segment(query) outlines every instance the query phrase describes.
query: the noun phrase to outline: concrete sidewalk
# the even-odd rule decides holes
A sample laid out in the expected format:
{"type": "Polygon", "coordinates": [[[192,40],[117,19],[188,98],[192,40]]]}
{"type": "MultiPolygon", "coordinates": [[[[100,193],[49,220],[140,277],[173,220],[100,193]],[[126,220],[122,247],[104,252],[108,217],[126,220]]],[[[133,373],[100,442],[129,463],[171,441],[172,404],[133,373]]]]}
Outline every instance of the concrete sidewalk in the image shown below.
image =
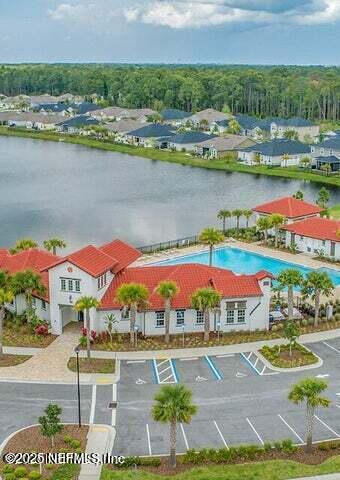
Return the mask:
{"type": "MultiPolygon", "coordinates": [[[[112,453],[113,446],[115,438],[115,429],[107,425],[94,425],[90,427],[87,439],[88,439],[86,449],[87,454],[95,453],[101,456],[112,453]]],[[[80,473],[79,480],[99,480],[101,475],[102,465],[100,464],[97,465],[93,464],[82,464],[80,473]]]]}
{"type": "Polygon", "coordinates": [[[340,480],[340,473],[336,473],[334,474],[324,475],[309,477],[301,477],[294,479],[290,479],[293,480],[340,480]]]}

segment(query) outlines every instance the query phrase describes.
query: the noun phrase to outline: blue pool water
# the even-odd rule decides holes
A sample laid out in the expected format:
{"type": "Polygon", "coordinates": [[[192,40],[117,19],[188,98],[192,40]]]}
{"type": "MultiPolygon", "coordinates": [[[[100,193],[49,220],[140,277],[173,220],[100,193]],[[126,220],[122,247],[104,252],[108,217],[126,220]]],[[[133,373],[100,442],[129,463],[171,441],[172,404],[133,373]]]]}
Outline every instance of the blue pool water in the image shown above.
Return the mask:
{"type": "MultiPolygon", "coordinates": [[[[283,270],[289,268],[295,268],[301,271],[304,275],[312,270],[297,264],[287,262],[262,255],[248,252],[234,247],[224,247],[215,250],[213,254],[213,265],[231,270],[236,273],[243,274],[253,274],[261,270],[266,270],[277,276],[283,270]]],[[[159,265],[170,265],[186,263],[195,263],[208,264],[209,258],[208,252],[201,252],[196,254],[187,255],[167,260],[157,263],[159,265]]],[[[335,286],[340,286],[340,271],[326,268],[321,268],[318,270],[327,272],[332,280],[335,286]]]]}

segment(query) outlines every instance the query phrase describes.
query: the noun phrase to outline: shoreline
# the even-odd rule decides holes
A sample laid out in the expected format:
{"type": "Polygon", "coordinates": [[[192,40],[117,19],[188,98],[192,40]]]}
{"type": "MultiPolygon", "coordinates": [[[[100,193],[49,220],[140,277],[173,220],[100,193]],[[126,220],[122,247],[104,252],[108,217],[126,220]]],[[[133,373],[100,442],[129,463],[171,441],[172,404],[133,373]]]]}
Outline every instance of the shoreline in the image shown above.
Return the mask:
{"type": "Polygon", "coordinates": [[[39,140],[68,143],[81,145],[90,148],[121,153],[144,158],[178,164],[186,166],[218,171],[245,173],[256,175],[263,175],[272,177],[285,178],[292,180],[312,182],[333,187],[340,187],[340,177],[329,177],[313,173],[288,169],[283,169],[279,167],[270,168],[262,166],[247,166],[239,163],[224,159],[212,160],[206,160],[190,156],[187,154],[179,152],[172,152],[157,150],[152,148],[136,147],[130,145],[120,144],[74,135],[66,135],[53,132],[33,131],[28,131],[0,126],[0,136],[28,138],[39,140]]]}

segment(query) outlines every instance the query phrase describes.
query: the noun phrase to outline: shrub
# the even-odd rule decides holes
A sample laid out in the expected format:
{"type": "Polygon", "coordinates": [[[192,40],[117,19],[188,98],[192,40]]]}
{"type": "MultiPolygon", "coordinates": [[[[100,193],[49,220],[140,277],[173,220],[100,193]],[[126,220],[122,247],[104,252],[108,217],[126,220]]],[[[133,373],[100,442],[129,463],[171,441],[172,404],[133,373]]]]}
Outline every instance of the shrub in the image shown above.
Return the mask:
{"type": "Polygon", "coordinates": [[[16,477],[14,473],[7,473],[6,475],[5,473],[4,480],[16,480],[17,477],[16,477]]]}
{"type": "Polygon", "coordinates": [[[286,439],[282,441],[282,451],[285,453],[291,453],[295,451],[296,451],[297,448],[293,443],[291,439],[286,439]]]}
{"type": "Polygon", "coordinates": [[[305,317],[303,320],[302,318],[301,325],[304,327],[308,326],[308,321],[305,317]]]}
{"type": "Polygon", "coordinates": [[[314,318],[313,317],[309,317],[308,320],[308,325],[313,326],[314,324],[314,318]]]}
{"type": "Polygon", "coordinates": [[[83,453],[83,451],[81,447],[75,449],[75,453],[79,454],[79,455],[83,453]]]}
{"type": "Polygon", "coordinates": [[[272,449],[272,444],[269,442],[265,442],[263,446],[264,451],[266,452],[270,452],[272,449]]]}
{"type": "Polygon", "coordinates": [[[83,335],[83,336],[80,337],[79,342],[80,346],[82,347],[86,347],[87,345],[87,337],[83,335]]]}
{"type": "Polygon", "coordinates": [[[144,466],[148,466],[157,467],[161,465],[161,462],[159,458],[150,458],[144,457],[146,458],[139,458],[139,465],[144,466]]]}
{"type": "Polygon", "coordinates": [[[37,326],[36,326],[35,330],[35,334],[42,336],[44,336],[48,335],[48,326],[45,324],[41,324],[37,326]]]}
{"type": "Polygon", "coordinates": [[[21,466],[20,466],[16,468],[14,472],[16,478],[21,478],[26,477],[27,473],[27,469],[25,467],[21,466]]]}
{"type": "Polygon", "coordinates": [[[272,331],[274,332],[278,331],[278,326],[274,324],[271,328],[272,331]]]}
{"type": "Polygon", "coordinates": [[[41,474],[39,472],[35,470],[36,471],[31,471],[28,476],[29,480],[37,480],[41,479],[41,474]]]}
{"type": "Polygon", "coordinates": [[[70,449],[65,447],[63,447],[59,449],[59,453],[69,453],[70,451],[70,449]]]}
{"type": "Polygon", "coordinates": [[[81,443],[79,440],[74,439],[75,440],[73,440],[70,442],[70,446],[72,449],[76,449],[80,447],[81,443]]]}
{"type": "Polygon", "coordinates": [[[5,464],[2,470],[3,475],[4,474],[9,473],[12,473],[14,470],[14,466],[10,464],[5,464]]]}
{"type": "Polygon", "coordinates": [[[276,441],[275,443],[274,441],[274,446],[276,450],[281,451],[282,449],[282,442],[280,441],[276,441]]]}
{"type": "Polygon", "coordinates": [[[73,439],[72,438],[70,435],[65,435],[63,438],[64,443],[69,444],[71,443],[73,439]]]}

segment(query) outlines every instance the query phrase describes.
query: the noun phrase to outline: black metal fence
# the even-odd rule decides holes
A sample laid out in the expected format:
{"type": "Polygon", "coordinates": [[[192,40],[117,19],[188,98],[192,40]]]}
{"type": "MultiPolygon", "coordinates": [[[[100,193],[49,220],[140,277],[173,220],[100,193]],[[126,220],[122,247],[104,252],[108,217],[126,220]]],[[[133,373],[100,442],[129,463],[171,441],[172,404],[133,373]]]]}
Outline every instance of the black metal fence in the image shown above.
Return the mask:
{"type": "Polygon", "coordinates": [[[187,237],[175,240],[168,241],[154,244],[146,246],[138,247],[138,250],[144,254],[153,253],[174,248],[183,248],[192,245],[197,245],[199,242],[199,235],[194,235],[196,236],[187,237]]]}

